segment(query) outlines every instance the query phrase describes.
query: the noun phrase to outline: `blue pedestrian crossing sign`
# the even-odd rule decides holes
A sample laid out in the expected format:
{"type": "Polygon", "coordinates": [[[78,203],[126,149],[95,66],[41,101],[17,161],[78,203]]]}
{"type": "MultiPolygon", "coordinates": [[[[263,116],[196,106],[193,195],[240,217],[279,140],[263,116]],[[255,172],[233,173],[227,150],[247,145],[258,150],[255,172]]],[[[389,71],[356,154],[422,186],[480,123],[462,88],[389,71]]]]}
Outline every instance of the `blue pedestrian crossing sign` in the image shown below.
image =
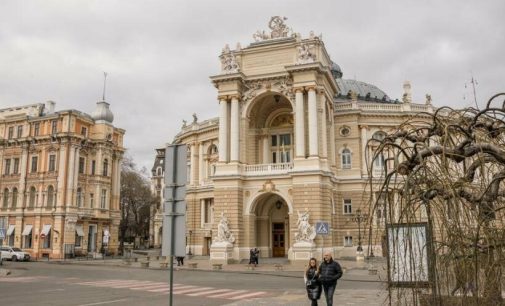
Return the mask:
{"type": "Polygon", "coordinates": [[[316,233],[320,235],[329,235],[330,230],[328,222],[316,222],[316,233]]]}

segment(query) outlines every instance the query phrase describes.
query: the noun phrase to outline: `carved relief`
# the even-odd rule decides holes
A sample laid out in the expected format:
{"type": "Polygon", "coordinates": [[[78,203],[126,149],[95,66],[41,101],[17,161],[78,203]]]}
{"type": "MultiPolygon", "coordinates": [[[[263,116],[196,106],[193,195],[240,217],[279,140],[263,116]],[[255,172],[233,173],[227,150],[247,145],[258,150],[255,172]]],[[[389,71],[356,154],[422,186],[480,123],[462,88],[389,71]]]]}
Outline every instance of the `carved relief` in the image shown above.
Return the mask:
{"type": "Polygon", "coordinates": [[[275,127],[292,126],[294,122],[293,120],[293,116],[290,114],[281,114],[274,119],[271,124],[271,127],[275,127]]]}
{"type": "Polygon", "coordinates": [[[267,33],[263,30],[264,31],[258,31],[253,34],[253,39],[257,42],[273,39],[284,38],[288,37],[292,33],[292,29],[287,26],[284,22],[288,18],[278,16],[274,16],[270,19],[268,27],[271,29],[271,33],[267,33]]]}
{"type": "Polygon", "coordinates": [[[297,47],[297,58],[296,63],[297,65],[316,62],[315,61],[316,57],[313,45],[305,44],[301,44],[301,45],[297,47]]]}
{"type": "Polygon", "coordinates": [[[259,92],[263,89],[267,91],[273,91],[278,92],[284,95],[290,99],[294,99],[294,95],[292,91],[292,79],[288,77],[278,79],[274,80],[264,80],[247,82],[244,84],[247,89],[243,92],[242,99],[245,102],[251,100],[257,96],[259,92]]]}
{"type": "Polygon", "coordinates": [[[236,60],[235,55],[231,50],[230,52],[229,46],[226,44],[223,50],[221,57],[222,69],[222,73],[227,74],[236,73],[240,71],[240,68],[236,60]]]}
{"type": "Polygon", "coordinates": [[[263,188],[257,192],[267,192],[278,191],[275,186],[275,185],[271,180],[267,180],[263,185],[263,188]]]}
{"type": "Polygon", "coordinates": [[[294,236],[296,242],[308,242],[312,243],[314,239],[316,236],[316,231],[314,226],[309,224],[309,215],[307,207],[304,212],[300,213],[300,211],[297,211],[298,217],[297,226],[299,231],[295,234],[295,238],[294,236]]]}
{"type": "Polygon", "coordinates": [[[218,225],[217,237],[215,238],[214,242],[218,242],[233,243],[235,240],[234,236],[229,227],[228,220],[226,216],[225,217],[224,212],[221,213],[221,218],[218,225]]]}

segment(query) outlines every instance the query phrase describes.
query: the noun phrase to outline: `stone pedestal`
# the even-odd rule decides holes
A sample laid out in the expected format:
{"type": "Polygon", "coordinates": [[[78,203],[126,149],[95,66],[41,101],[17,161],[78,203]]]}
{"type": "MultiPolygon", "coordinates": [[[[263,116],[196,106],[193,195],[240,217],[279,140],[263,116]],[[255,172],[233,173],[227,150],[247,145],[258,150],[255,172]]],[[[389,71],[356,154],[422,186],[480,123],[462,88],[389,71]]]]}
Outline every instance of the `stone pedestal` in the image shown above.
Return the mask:
{"type": "Polygon", "coordinates": [[[211,244],[210,251],[210,260],[211,264],[225,264],[233,263],[233,244],[228,242],[216,242],[211,244]]]}
{"type": "Polygon", "coordinates": [[[294,262],[308,263],[309,259],[316,256],[317,255],[316,244],[312,242],[296,242],[291,249],[289,259],[294,262]]]}

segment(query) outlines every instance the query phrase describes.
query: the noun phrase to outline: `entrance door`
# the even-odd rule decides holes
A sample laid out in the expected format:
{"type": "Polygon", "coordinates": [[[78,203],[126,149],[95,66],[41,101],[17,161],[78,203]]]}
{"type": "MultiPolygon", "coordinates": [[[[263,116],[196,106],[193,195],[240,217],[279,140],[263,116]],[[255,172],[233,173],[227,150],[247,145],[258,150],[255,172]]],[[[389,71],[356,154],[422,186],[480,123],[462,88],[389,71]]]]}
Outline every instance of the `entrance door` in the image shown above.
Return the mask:
{"type": "Polygon", "coordinates": [[[88,252],[95,252],[96,250],[96,243],[97,233],[97,229],[96,225],[89,225],[88,238],[88,252]]]}
{"type": "Polygon", "coordinates": [[[272,256],[275,257],[284,257],[285,255],[285,234],[284,223],[273,223],[272,226],[273,230],[272,231],[273,252],[272,256]]]}

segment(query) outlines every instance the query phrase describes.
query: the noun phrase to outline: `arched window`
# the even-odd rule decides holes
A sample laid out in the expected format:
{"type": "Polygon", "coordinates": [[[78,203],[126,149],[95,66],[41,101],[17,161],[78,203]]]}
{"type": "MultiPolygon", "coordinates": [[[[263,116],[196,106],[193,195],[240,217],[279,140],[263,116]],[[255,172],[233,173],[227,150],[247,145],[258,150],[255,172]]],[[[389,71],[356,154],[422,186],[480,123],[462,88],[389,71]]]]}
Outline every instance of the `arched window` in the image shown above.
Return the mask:
{"type": "Polygon", "coordinates": [[[384,140],[385,136],[386,138],[386,133],[382,131],[378,131],[374,133],[372,137],[374,139],[380,141],[384,140]]]}
{"type": "Polygon", "coordinates": [[[31,208],[35,207],[36,195],[36,189],[33,185],[30,189],[29,196],[29,207],[31,208]]]}
{"type": "Polygon", "coordinates": [[[108,176],[108,159],[104,159],[103,164],[103,176],[108,176]]]}
{"type": "Polygon", "coordinates": [[[383,169],[384,165],[384,156],[381,154],[379,154],[379,155],[375,157],[374,162],[374,167],[379,170],[379,169],[383,169]]]}
{"type": "Polygon", "coordinates": [[[342,150],[342,168],[347,169],[351,168],[351,151],[347,148],[346,148],[342,150]]]}
{"type": "Polygon", "coordinates": [[[157,169],[157,176],[161,176],[162,174],[162,169],[163,168],[159,167],[157,169]]]}
{"type": "Polygon", "coordinates": [[[7,188],[5,188],[3,194],[3,207],[6,208],[8,207],[9,197],[9,189],[7,188]]]}
{"type": "Polygon", "coordinates": [[[15,209],[17,205],[18,191],[18,189],[17,188],[13,188],[12,195],[12,209],[15,209]]]}
{"type": "Polygon", "coordinates": [[[77,189],[77,193],[76,197],[77,207],[81,207],[82,205],[82,188],[80,187],[78,188],[77,189]]]}
{"type": "Polygon", "coordinates": [[[54,187],[51,185],[50,185],[47,190],[47,207],[53,207],[54,203],[54,187]]]}

